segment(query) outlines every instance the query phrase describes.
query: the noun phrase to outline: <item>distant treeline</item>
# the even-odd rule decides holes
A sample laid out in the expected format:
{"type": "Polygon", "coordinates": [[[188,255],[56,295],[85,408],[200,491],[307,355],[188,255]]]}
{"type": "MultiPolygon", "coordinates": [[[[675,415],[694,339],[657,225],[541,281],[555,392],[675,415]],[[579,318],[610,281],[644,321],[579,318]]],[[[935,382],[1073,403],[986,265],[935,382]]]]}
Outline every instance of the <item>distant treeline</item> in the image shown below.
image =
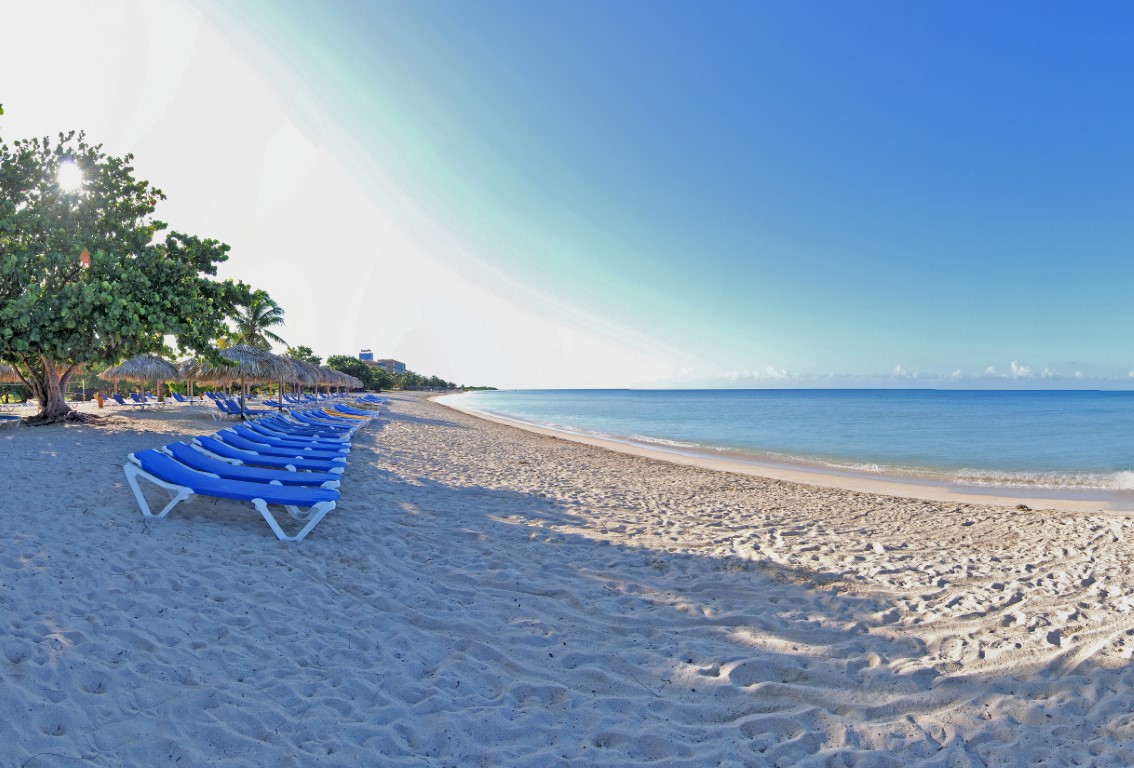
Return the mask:
{"type": "MultiPolygon", "coordinates": [[[[472,387],[461,386],[434,375],[426,376],[408,370],[403,373],[392,373],[378,367],[371,367],[354,356],[344,355],[332,355],[327,358],[326,366],[344,372],[363,381],[366,389],[380,390],[399,389],[411,390],[430,389],[450,389],[491,390],[496,388],[480,386],[472,387]]],[[[288,352],[294,356],[292,349],[288,352]]]]}

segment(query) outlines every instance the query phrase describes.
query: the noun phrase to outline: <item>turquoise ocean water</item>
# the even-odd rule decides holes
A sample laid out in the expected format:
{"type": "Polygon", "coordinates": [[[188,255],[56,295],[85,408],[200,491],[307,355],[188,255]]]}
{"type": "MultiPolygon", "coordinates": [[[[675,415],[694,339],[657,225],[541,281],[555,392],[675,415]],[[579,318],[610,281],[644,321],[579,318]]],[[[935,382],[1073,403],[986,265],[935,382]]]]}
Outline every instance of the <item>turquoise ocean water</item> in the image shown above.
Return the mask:
{"type": "Polygon", "coordinates": [[[464,393],[455,402],[467,408],[573,433],[627,441],[676,452],[747,460],[757,464],[800,466],[828,472],[903,478],[973,488],[1047,491],[1049,495],[1093,496],[1134,495],[1134,391],[1068,391],[812,390],[542,390],[464,393]]]}

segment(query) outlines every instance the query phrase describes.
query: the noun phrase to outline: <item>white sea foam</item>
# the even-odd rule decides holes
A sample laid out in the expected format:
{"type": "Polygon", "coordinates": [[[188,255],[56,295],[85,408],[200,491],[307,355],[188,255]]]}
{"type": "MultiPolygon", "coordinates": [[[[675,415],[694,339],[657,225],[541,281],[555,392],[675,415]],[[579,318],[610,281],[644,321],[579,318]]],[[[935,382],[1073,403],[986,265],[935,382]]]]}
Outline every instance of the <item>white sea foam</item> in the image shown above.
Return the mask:
{"type": "Polygon", "coordinates": [[[1110,487],[1115,490],[1134,490],[1134,471],[1127,470],[1115,473],[1110,487]]]}
{"type": "Polygon", "coordinates": [[[874,463],[832,462],[822,462],[825,466],[836,469],[871,474],[899,474],[902,472],[896,468],[874,463]]]}
{"type": "Polygon", "coordinates": [[[653,437],[642,435],[634,435],[631,439],[637,442],[651,444],[661,445],[669,447],[692,449],[695,448],[703,448],[703,446],[693,443],[670,439],[653,437]]]}
{"type": "Polygon", "coordinates": [[[978,469],[962,469],[956,473],[954,480],[959,484],[982,487],[1011,487],[1045,489],[1134,489],[1134,472],[1107,473],[1093,472],[1070,473],[1052,472],[1013,472],[978,469]]]}

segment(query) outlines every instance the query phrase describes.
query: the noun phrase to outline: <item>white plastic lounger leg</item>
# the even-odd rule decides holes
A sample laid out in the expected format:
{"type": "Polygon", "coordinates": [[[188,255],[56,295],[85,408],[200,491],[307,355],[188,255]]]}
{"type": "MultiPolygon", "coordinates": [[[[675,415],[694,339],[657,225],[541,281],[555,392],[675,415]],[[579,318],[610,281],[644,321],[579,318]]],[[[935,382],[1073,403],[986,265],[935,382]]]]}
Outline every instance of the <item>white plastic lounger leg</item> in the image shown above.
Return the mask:
{"type": "Polygon", "coordinates": [[[304,512],[300,512],[299,508],[289,505],[285,506],[291,517],[301,521],[306,519],[306,525],[294,536],[286,535],[262,499],[253,499],[252,503],[260,512],[275,534],[281,541],[300,542],[320,522],[325,515],[335,508],[336,503],[332,501],[319,502],[304,512]]]}
{"type": "Polygon", "coordinates": [[[191,489],[161,480],[147,473],[131,462],[124,466],[124,473],[144,516],[148,518],[163,518],[178,504],[194,495],[191,489]],[[171,499],[168,505],[158,514],[153,514],[140,489],[137,480],[139,476],[143,477],[156,485],[163,488],[169,492],[171,499]]]}

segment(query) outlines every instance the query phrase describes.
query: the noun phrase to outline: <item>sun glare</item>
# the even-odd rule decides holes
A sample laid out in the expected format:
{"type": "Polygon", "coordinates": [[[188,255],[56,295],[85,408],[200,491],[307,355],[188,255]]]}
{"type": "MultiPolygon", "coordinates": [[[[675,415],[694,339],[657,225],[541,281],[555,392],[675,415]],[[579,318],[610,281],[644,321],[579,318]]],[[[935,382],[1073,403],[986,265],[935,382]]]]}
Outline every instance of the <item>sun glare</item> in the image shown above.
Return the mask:
{"type": "Polygon", "coordinates": [[[57,175],[57,181],[61,189],[65,192],[75,192],[80,191],[83,187],[84,180],[82,170],[72,161],[65,161],[60,164],[57,175]]]}

